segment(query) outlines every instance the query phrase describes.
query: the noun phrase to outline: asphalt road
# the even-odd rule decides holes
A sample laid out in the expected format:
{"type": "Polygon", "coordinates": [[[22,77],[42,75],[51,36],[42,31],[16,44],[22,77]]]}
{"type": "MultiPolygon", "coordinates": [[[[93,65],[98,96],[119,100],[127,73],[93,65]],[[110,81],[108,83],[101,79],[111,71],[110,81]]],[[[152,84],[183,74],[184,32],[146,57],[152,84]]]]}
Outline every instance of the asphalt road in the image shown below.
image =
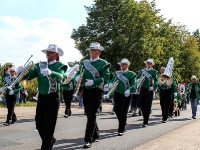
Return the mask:
{"type": "MultiPolygon", "coordinates": [[[[158,138],[162,135],[172,131],[196,120],[191,119],[191,110],[189,105],[187,111],[181,111],[181,116],[170,119],[164,125],[161,121],[161,112],[159,104],[153,106],[153,111],[150,117],[149,127],[145,128],[140,128],[143,120],[141,116],[132,117],[129,113],[127,122],[126,131],[123,136],[117,136],[117,132],[118,122],[115,115],[110,115],[111,108],[103,111],[97,118],[98,125],[100,130],[100,142],[94,143],[90,149],[93,150],[132,150],[137,147],[154,139],[158,138]]],[[[2,125],[5,120],[0,119],[0,150],[35,150],[40,148],[41,144],[41,140],[37,131],[35,131],[35,126],[34,117],[24,118],[19,118],[17,122],[13,125],[6,127],[2,125]]],[[[54,146],[54,150],[70,150],[83,149],[83,145],[84,143],[83,139],[85,130],[86,122],[86,118],[83,114],[83,110],[73,114],[70,118],[65,118],[61,115],[59,115],[55,132],[55,137],[57,140],[54,146]]],[[[197,114],[197,120],[200,115],[200,113],[197,114]]]]}

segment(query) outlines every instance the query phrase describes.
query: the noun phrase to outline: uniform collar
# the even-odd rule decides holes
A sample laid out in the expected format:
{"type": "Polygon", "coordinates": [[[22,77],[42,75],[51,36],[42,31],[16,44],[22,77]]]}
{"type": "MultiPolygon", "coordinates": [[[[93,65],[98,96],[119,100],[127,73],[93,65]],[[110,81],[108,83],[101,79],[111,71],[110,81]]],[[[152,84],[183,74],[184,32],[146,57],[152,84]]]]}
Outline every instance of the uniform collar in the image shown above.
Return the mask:
{"type": "Polygon", "coordinates": [[[98,57],[94,59],[90,58],[90,62],[94,62],[100,59],[98,58],[100,57],[98,57]]]}
{"type": "Polygon", "coordinates": [[[128,71],[128,69],[127,69],[123,71],[121,70],[122,73],[124,73],[128,71]]]}
{"type": "Polygon", "coordinates": [[[55,61],[57,60],[53,60],[51,61],[47,64],[51,65],[57,62],[55,61]]]}
{"type": "Polygon", "coordinates": [[[15,75],[11,77],[10,75],[10,77],[11,79],[17,77],[15,75]]]}
{"type": "Polygon", "coordinates": [[[147,71],[154,69],[152,68],[146,68],[147,71]]]}

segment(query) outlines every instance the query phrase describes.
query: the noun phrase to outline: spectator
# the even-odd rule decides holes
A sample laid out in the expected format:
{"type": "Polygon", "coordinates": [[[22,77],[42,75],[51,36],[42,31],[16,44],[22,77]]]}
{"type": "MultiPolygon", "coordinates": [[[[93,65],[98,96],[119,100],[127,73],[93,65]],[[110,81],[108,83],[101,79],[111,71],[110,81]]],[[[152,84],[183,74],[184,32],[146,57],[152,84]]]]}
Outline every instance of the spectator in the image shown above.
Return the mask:
{"type": "Polygon", "coordinates": [[[23,100],[23,103],[26,103],[26,101],[28,94],[27,89],[25,85],[26,84],[22,84],[22,88],[20,90],[20,98],[22,102],[23,100]]]}

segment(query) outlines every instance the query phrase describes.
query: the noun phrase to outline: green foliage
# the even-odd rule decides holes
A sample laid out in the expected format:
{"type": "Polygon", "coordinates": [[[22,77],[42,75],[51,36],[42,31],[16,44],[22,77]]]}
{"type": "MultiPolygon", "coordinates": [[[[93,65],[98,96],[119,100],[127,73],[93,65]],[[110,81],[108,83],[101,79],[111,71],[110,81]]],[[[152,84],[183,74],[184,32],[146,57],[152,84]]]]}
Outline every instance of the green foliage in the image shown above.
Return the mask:
{"type": "MultiPolygon", "coordinates": [[[[17,103],[16,104],[17,108],[19,105],[19,107],[32,106],[36,106],[37,104],[37,102],[33,101],[35,102],[27,101],[25,105],[25,103],[19,103],[21,104],[17,103]]],[[[0,103],[0,108],[5,107],[2,102],[1,100],[0,103]]]]}
{"type": "Polygon", "coordinates": [[[193,37],[197,38],[198,45],[198,49],[200,52],[200,33],[198,28],[194,33],[193,31],[193,37]]]}
{"type": "MultiPolygon", "coordinates": [[[[166,21],[163,17],[159,15],[159,10],[156,8],[155,1],[149,2],[147,0],[143,0],[139,2],[132,0],[94,0],[94,3],[90,7],[84,6],[88,14],[86,25],[80,25],[77,29],[73,29],[71,37],[74,39],[76,47],[85,58],[90,58],[87,49],[92,42],[99,42],[107,50],[102,52],[101,57],[112,64],[111,70],[112,72],[120,68],[117,64],[122,58],[127,58],[131,61],[130,70],[136,71],[145,67],[143,61],[149,58],[153,58],[156,62],[155,69],[160,70],[161,66],[166,66],[170,57],[174,57],[175,63],[173,74],[180,80],[187,80],[194,74],[200,77],[198,62],[200,59],[200,55],[198,51],[198,43],[185,28],[185,26],[177,24],[178,25],[173,24],[170,20],[166,21]]],[[[199,38],[199,31],[198,33],[198,40],[199,38]]],[[[197,30],[195,34],[197,36],[197,30]]]]}

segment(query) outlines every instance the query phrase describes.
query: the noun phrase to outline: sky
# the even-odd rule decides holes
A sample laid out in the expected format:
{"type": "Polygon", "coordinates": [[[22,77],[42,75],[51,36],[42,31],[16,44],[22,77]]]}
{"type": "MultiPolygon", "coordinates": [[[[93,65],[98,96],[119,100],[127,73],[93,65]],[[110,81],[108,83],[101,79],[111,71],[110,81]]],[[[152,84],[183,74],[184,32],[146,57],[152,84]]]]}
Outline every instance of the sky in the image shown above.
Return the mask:
{"type": "MultiPolygon", "coordinates": [[[[93,2],[93,0],[5,0],[0,0],[0,7],[1,5],[0,14],[0,63],[3,64],[7,62],[11,62],[17,66],[24,65],[30,56],[33,55],[31,59],[34,63],[38,61],[46,61],[46,55],[40,51],[46,49],[49,44],[55,44],[64,50],[64,56],[59,57],[62,63],[67,64],[69,62],[77,60],[79,61],[82,57],[78,50],[74,49],[74,40],[70,38],[73,28],[77,28],[81,25],[86,23],[87,13],[83,5],[90,6],[93,2]]],[[[162,14],[164,18],[168,19],[172,19],[172,23],[178,23],[187,26],[187,29],[191,32],[195,31],[196,29],[200,29],[200,22],[198,12],[200,4],[200,0],[156,0],[156,8],[161,9],[160,14],[162,14]]]]}

